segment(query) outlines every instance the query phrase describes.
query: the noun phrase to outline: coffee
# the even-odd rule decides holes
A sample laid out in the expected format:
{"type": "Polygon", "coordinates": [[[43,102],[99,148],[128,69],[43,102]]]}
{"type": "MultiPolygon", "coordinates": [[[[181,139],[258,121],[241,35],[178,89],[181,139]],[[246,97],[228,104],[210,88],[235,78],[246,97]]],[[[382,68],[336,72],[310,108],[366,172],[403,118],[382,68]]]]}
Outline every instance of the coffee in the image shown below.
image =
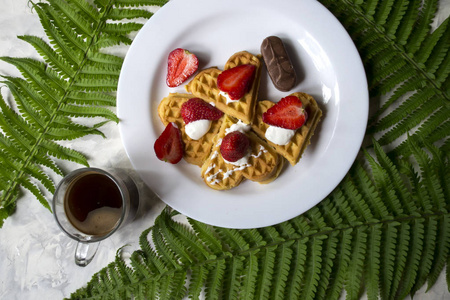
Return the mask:
{"type": "Polygon", "coordinates": [[[114,229],[121,216],[123,208],[123,203],[121,191],[114,181],[104,174],[93,172],[88,172],[77,178],[68,186],[64,201],[64,208],[69,221],[76,228],[85,234],[98,236],[105,235],[114,229]]]}

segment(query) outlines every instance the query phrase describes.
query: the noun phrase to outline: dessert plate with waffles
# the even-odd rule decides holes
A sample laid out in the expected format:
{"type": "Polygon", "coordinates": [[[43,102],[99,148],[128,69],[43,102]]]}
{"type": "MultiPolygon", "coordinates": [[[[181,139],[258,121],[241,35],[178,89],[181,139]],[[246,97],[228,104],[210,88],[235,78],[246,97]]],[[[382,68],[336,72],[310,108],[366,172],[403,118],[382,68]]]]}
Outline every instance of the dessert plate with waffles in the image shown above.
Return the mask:
{"type": "Polygon", "coordinates": [[[167,204],[187,216],[208,224],[231,228],[253,228],[273,225],[298,216],[323,200],[342,180],[355,160],[364,136],[368,113],[368,93],[365,73],[358,53],[351,39],[336,18],[321,4],[313,0],[288,0],[284,1],[254,0],[243,1],[197,0],[171,0],[148,21],[137,35],[126,56],[119,81],[117,111],[120,121],[119,126],[124,146],[133,166],[146,184],[167,204]]]}

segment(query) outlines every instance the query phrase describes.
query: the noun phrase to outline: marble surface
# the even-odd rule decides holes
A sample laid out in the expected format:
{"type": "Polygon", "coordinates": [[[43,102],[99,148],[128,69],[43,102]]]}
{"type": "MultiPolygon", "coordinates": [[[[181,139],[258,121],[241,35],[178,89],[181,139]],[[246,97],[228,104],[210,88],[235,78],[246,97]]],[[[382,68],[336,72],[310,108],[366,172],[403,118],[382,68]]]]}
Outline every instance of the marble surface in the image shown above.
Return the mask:
{"type": "MultiPolygon", "coordinates": [[[[121,229],[110,238],[102,242],[95,258],[87,267],[82,268],[75,265],[73,257],[76,243],[62,233],[56,224],[54,218],[30,193],[26,192],[18,202],[16,214],[7,219],[0,231],[0,299],[62,299],[87,283],[93,275],[114,259],[117,249],[125,245],[124,252],[131,252],[138,248],[138,238],[141,232],[151,226],[165,205],[142,182],[133,170],[122,145],[117,124],[109,123],[101,129],[106,134],[106,140],[98,136],[91,136],[64,143],[64,145],[77,150],[86,155],[91,166],[103,168],[119,168],[127,170],[138,184],[142,198],[142,206],[137,219],[131,224],[121,229]]],[[[37,16],[30,7],[27,0],[1,0],[0,21],[0,56],[29,57],[40,58],[29,44],[17,39],[17,35],[33,35],[45,37],[37,16]]],[[[425,293],[426,287],[422,288],[416,295],[416,299],[450,299],[443,272],[438,281],[431,290],[425,293]]],[[[450,12],[450,0],[441,1],[441,10],[434,24],[439,24],[450,12]]],[[[18,70],[0,60],[0,75],[19,76],[18,70]]],[[[73,163],[63,162],[60,164],[68,171],[81,167],[73,163]]],[[[127,47],[119,47],[113,51],[124,57],[127,47]]],[[[3,97],[10,101],[11,97],[7,89],[1,89],[3,97]]],[[[56,175],[53,179],[57,182],[61,179],[56,175]]]]}

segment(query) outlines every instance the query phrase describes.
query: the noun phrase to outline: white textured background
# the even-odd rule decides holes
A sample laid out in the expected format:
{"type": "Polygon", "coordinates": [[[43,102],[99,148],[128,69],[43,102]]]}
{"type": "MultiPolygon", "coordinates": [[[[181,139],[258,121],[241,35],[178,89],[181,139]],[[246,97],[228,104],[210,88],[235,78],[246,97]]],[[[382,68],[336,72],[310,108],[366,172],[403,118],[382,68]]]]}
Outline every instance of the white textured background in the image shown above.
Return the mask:
{"type": "MultiPolygon", "coordinates": [[[[28,192],[19,200],[16,213],[8,219],[0,230],[0,299],[12,300],[17,299],[62,299],[87,283],[93,275],[114,259],[117,249],[126,244],[130,245],[124,249],[130,252],[138,248],[138,238],[141,232],[152,225],[155,218],[165,205],[145,187],[133,171],[122,145],[117,124],[110,123],[102,128],[107,138],[91,136],[64,144],[87,155],[91,166],[103,168],[113,167],[127,169],[139,185],[143,203],[138,219],[101,243],[97,254],[91,264],[84,268],[76,267],[73,258],[76,243],[63,234],[57,226],[52,215],[28,192]]],[[[19,35],[35,35],[41,37],[46,37],[36,14],[32,12],[27,0],[0,0],[0,56],[29,57],[40,58],[31,46],[15,37],[19,35]]],[[[426,286],[416,294],[416,299],[450,299],[450,295],[445,282],[445,274],[443,273],[432,289],[425,294],[426,286]]],[[[440,24],[450,12],[450,0],[440,0],[441,9],[434,24],[440,24]]],[[[18,76],[18,70],[0,60],[0,74],[18,76]]],[[[62,166],[68,171],[80,167],[72,163],[62,162],[62,166]]],[[[1,92],[7,100],[12,100],[5,87],[1,92]]],[[[124,55],[127,48],[117,48],[117,52],[124,55]]],[[[53,178],[57,183],[61,178],[53,178]]]]}

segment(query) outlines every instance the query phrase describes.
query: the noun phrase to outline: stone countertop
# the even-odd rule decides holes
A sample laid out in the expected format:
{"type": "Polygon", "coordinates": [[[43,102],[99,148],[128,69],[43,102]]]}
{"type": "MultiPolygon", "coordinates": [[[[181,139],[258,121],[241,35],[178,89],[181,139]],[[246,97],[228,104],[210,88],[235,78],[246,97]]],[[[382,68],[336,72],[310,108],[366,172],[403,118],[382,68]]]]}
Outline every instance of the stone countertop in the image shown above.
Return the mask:
{"type": "MultiPolygon", "coordinates": [[[[75,265],[74,260],[75,242],[61,232],[52,215],[27,191],[19,200],[15,214],[7,219],[0,231],[0,299],[12,300],[17,299],[62,299],[87,283],[94,274],[113,261],[117,250],[127,244],[123,251],[130,252],[139,248],[138,239],[141,232],[151,226],[165,205],[142,182],[132,168],[121,142],[118,126],[111,122],[101,128],[107,139],[97,136],[89,136],[72,141],[65,142],[64,145],[79,151],[86,155],[91,166],[103,168],[115,167],[127,170],[137,183],[142,197],[143,205],[138,217],[133,223],[121,229],[111,237],[101,242],[96,257],[87,267],[82,268],[75,265]]],[[[34,35],[46,38],[38,18],[29,5],[27,0],[2,0],[0,14],[0,56],[27,57],[40,58],[34,49],[24,41],[17,39],[18,35],[34,35]]],[[[444,271],[433,288],[425,294],[426,285],[416,295],[416,299],[450,299],[445,279],[444,271]]],[[[0,75],[20,76],[19,72],[12,66],[0,61],[0,75]]],[[[450,10],[450,0],[441,0],[440,17],[435,21],[440,23],[450,10]]],[[[67,171],[79,168],[79,165],[63,161],[60,165],[67,171]]],[[[11,101],[11,96],[7,88],[0,89],[6,101],[11,101]]],[[[117,54],[124,56],[128,47],[117,47],[117,54]]],[[[62,178],[54,177],[56,183],[62,178]]]]}

